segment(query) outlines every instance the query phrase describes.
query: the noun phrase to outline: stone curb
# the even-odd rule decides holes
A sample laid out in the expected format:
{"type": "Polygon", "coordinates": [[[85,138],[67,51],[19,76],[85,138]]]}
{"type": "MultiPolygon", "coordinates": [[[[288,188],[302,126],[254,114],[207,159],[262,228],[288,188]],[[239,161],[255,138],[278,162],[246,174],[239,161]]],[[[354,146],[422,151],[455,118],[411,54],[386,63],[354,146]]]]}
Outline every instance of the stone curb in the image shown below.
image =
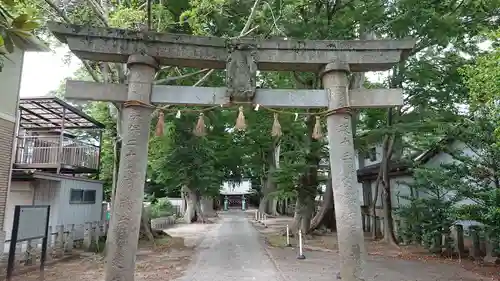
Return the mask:
{"type": "MultiPolygon", "coordinates": [[[[279,266],[276,260],[272,254],[269,250],[266,243],[267,243],[266,239],[258,239],[260,240],[259,242],[264,251],[272,263],[279,274],[279,281],[286,281],[290,280],[286,278],[284,273],[279,266]]],[[[259,223],[247,218],[247,219],[254,228],[259,234],[259,235],[262,234],[257,227],[259,223]]]]}
{"type": "MultiPolygon", "coordinates": [[[[319,252],[334,253],[338,251],[322,248],[317,247],[313,247],[305,245],[303,245],[303,249],[309,251],[315,251],[319,252]]],[[[260,232],[261,234],[263,233],[258,230],[265,229],[261,227],[260,228],[261,224],[260,223],[253,220],[250,220],[251,224],[256,228],[256,230],[260,232]]]]}

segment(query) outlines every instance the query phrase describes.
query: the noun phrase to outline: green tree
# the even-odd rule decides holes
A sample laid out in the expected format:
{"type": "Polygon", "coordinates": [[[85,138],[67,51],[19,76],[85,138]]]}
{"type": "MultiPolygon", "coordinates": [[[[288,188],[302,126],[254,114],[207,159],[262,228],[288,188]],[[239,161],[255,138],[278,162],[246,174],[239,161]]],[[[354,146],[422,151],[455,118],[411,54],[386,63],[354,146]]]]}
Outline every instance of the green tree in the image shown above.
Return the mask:
{"type": "Polygon", "coordinates": [[[398,212],[405,222],[403,234],[407,239],[417,242],[423,241],[433,251],[441,251],[440,239],[443,235],[450,240],[449,229],[457,219],[474,220],[484,224],[491,239],[500,239],[500,235],[497,221],[500,208],[499,192],[500,188],[500,167],[497,160],[500,154],[493,132],[496,128],[495,123],[484,118],[476,117],[472,119],[465,118],[460,122],[454,123],[451,127],[447,141],[442,141],[438,148],[449,156],[451,161],[436,168],[420,167],[415,171],[413,176],[414,182],[410,184],[413,195],[403,199],[408,199],[409,203],[403,206],[398,212]]]}
{"type": "Polygon", "coordinates": [[[447,248],[451,245],[450,230],[456,220],[457,216],[454,208],[457,203],[463,199],[463,195],[455,189],[456,184],[461,184],[461,179],[459,175],[443,168],[419,168],[414,171],[414,181],[408,185],[412,191],[412,196],[402,196],[402,198],[408,200],[408,204],[403,205],[398,212],[405,222],[400,235],[408,242],[422,243],[426,248],[435,253],[440,253],[442,249],[442,237],[446,237],[447,248]]]}
{"type": "MultiPolygon", "coordinates": [[[[485,115],[492,120],[496,120],[498,125],[500,122],[500,112],[499,108],[500,96],[500,66],[497,61],[500,61],[500,28],[494,32],[487,34],[492,44],[491,49],[478,57],[473,64],[465,66],[461,70],[466,84],[472,98],[471,109],[478,114],[485,115]]],[[[498,139],[498,143],[500,146],[500,129],[496,129],[496,134],[498,139]]]]}
{"type": "MultiPolygon", "coordinates": [[[[358,112],[359,122],[354,122],[358,131],[357,143],[365,146],[386,139],[384,168],[387,172],[388,158],[396,159],[420,150],[444,134],[443,124],[455,120],[459,112],[456,105],[468,102],[468,93],[461,80],[457,70],[468,61],[459,54],[465,53],[475,58],[477,52],[477,42],[483,40],[482,31],[498,24],[498,7],[495,1],[444,2],[407,0],[395,2],[372,1],[285,1],[258,1],[250,28],[251,34],[261,38],[284,37],[319,39],[349,39],[365,37],[369,32],[379,37],[403,38],[409,36],[417,38],[417,46],[407,62],[401,63],[392,70],[387,83],[370,84],[365,82],[365,87],[404,87],[405,102],[403,106],[394,110],[365,110],[358,112]]],[[[290,181],[285,181],[278,173],[287,174],[293,178],[297,172],[313,175],[317,173],[318,159],[323,147],[309,138],[311,134],[305,125],[299,130],[284,134],[280,142],[282,155],[294,155],[294,163],[309,163],[290,170],[287,163],[282,164],[277,174],[269,171],[273,163],[271,159],[277,143],[268,133],[274,119],[272,115],[246,110],[249,128],[245,134],[222,134],[209,132],[207,138],[228,149],[215,154],[216,164],[224,170],[223,178],[236,180],[246,175],[262,186],[263,190],[277,185],[276,190],[284,194],[308,193],[308,201],[313,200],[320,181],[315,175],[310,181],[295,185],[290,181]],[[285,139],[286,135],[293,136],[292,140],[285,139]],[[299,145],[288,145],[295,140],[299,145]],[[273,180],[270,184],[264,184],[268,179],[273,180]],[[310,153],[293,153],[304,150],[310,153]],[[235,145],[237,150],[228,150],[235,145]],[[285,186],[296,186],[289,190],[285,186]]],[[[231,1],[192,0],[153,4],[151,28],[157,31],[232,37],[237,36],[246,24],[253,2],[231,1]]],[[[68,13],[69,19],[79,23],[90,23],[97,26],[113,26],[142,29],[147,16],[144,1],[124,1],[120,5],[113,3],[113,9],[100,9],[110,11],[105,16],[94,6],[82,3],[57,12],[61,17],[68,13]]],[[[321,88],[317,73],[262,73],[260,77],[261,87],[294,88],[298,87],[321,88]]],[[[188,74],[194,74],[183,85],[192,85],[203,74],[193,69],[182,69],[174,67],[164,67],[157,77],[159,84],[179,84],[171,77],[182,77],[188,74]]],[[[113,82],[123,82],[122,65],[86,63],[85,68],[91,72],[94,79],[102,81],[102,77],[108,75],[113,82]]],[[[221,71],[213,71],[203,85],[221,86],[225,74],[221,71]]],[[[385,203],[390,213],[390,178],[382,174],[385,203]]],[[[298,124],[289,125],[280,114],[280,119],[284,131],[298,124]]],[[[175,125],[175,130],[187,130],[195,125],[175,125]]],[[[207,123],[218,117],[219,112],[207,117],[207,123]]],[[[234,119],[221,127],[228,129],[234,124],[234,119]]],[[[150,161],[156,161],[162,154],[156,154],[150,161]]],[[[155,178],[162,185],[160,176],[155,178]]],[[[212,148],[211,141],[206,148],[212,148]]],[[[393,233],[391,229],[384,233],[393,233]]]]}
{"type": "Polygon", "coordinates": [[[0,3],[0,72],[3,67],[3,60],[8,59],[8,55],[14,52],[16,48],[23,50],[36,50],[38,51],[47,50],[47,48],[33,33],[33,31],[40,27],[38,20],[34,18],[32,13],[28,10],[20,9],[19,4],[23,4],[25,2],[20,0],[18,4],[13,0],[2,0],[0,3]]]}

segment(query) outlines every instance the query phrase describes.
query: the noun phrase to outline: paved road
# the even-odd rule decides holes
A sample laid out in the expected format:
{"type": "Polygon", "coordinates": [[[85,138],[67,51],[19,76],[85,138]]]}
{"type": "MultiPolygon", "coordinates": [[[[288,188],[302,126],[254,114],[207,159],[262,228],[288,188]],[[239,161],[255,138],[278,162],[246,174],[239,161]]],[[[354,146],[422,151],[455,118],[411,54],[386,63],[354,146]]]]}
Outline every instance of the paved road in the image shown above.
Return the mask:
{"type": "Polygon", "coordinates": [[[192,263],[183,278],[178,279],[178,281],[247,281],[253,280],[278,281],[283,281],[273,263],[269,258],[259,240],[259,234],[246,218],[244,213],[240,211],[230,211],[221,214],[222,222],[219,227],[214,228],[203,241],[199,247],[199,254],[192,263]]]}

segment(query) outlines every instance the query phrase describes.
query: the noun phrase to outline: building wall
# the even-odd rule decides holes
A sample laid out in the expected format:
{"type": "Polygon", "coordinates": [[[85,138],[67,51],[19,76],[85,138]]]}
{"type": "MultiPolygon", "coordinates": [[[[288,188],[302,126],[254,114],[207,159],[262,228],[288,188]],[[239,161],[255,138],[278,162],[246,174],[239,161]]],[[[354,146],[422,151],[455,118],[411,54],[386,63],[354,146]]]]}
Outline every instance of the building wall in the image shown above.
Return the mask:
{"type": "Polygon", "coordinates": [[[49,225],[53,227],[58,224],[60,214],[65,212],[60,207],[59,203],[60,189],[61,183],[56,180],[40,179],[35,182],[34,187],[34,205],[50,205],[50,210],[49,225]]]}
{"type": "MultiPolygon", "coordinates": [[[[411,196],[411,191],[409,185],[413,180],[412,176],[400,176],[398,177],[394,177],[390,179],[391,189],[391,198],[392,208],[396,208],[407,203],[409,201],[403,197],[411,196]]],[[[371,200],[374,200],[375,196],[375,181],[370,181],[371,188],[371,192],[372,196],[371,200]]],[[[382,207],[382,203],[379,196],[375,207],[382,207]]],[[[380,182],[378,191],[381,192],[383,187],[380,182]]]]}
{"type": "MultiPolygon", "coordinates": [[[[97,221],[101,220],[103,204],[102,203],[102,182],[83,179],[60,178],[55,174],[53,179],[38,179],[32,182],[24,181],[13,181],[11,187],[7,209],[4,228],[8,240],[12,229],[14,209],[15,205],[50,205],[50,211],[49,224],[54,231],[56,225],[67,225],[71,224],[80,225],[86,222],[97,221]],[[77,189],[91,189],[96,190],[96,197],[95,204],[70,204],[70,191],[72,188],[77,189]]],[[[83,228],[79,228],[75,231],[82,232],[83,228]]],[[[76,233],[79,238],[82,233],[76,233]]]]}
{"type": "Polygon", "coordinates": [[[24,52],[20,51],[16,51],[12,54],[8,54],[8,59],[4,59],[4,66],[2,72],[0,72],[0,85],[2,86],[0,92],[2,99],[0,103],[0,225],[0,230],[4,230],[5,210],[7,206],[7,200],[10,180],[11,162],[14,136],[17,109],[21,79],[24,52]]]}
{"type": "Polygon", "coordinates": [[[245,194],[249,192],[251,192],[252,187],[251,185],[251,181],[247,180],[244,180],[240,183],[236,183],[224,182],[222,186],[221,187],[220,192],[223,194],[245,194]]]}
{"type": "Polygon", "coordinates": [[[5,211],[4,230],[6,233],[6,239],[10,239],[13,222],[14,213],[14,209],[16,205],[33,205],[34,194],[31,182],[27,181],[16,181],[11,184],[9,199],[5,211]]]}
{"type": "Polygon", "coordinates": [[[58,200],[58,206],[61,211],[57,223],[65,225],[68,224],[82,224],[93,221],[101,221],[103,194],[103,186],[102,182],[83,179],[68,179],[66,178],[61,180],[61,188],[58,200]],[[96,190],[96,199],[94,204],[70,204],[70,195],[71,189],[96,190]]]}
{"type": "MultiPolygon", "coordinates": [[[[408,201],[401,197],[410,196],[411,192],[409,185],[413,180],[413,176],[399,176],[391,178],[391,197],[393,208],[395,209],[399,206],[406,204],[408,201]]],[[[440,152],[430,159],[424,166],[431,168],[437,168],[441,166],[439,165],[452,163],[456,161],[452,156],[444,152],[440,152]]],[[[474,157],[475,153],[463,143],[457,141],[450,144],[452,149],[460,151],[467,156],[474,157]]],[[[466,231],[471,225],[476,225],[479,223],[472,221],[458,221],[458,223],[462,224],[466,231]]],[[[460,205],[465,204],[474,204],[474,200],[466,199],[456,203],[460,205]]],[[[377,207],[382,208],[380,197],[377,201],[377,207]]],[[[374,189],[375,182],[371,181],[372,194],[374,194],[374,189]]],[[[414,191],[417,196],[423,197],[426,194],[418,194],[418,191],[414,191]]],[[[376,216],[383,216],[380,209],[376,216]]],[[[379,189],[380,192],[381,185],[379,189]]]]}
{"type": "Polygon", "coordinates": [[[3,59],[4,66],[0,74],[0,81],[2,96],[2,101],[0,104],[0,119],[7,119],[12,122],[15,122],[16,118],[17,107],[19,96],[20,85],[21,81],[22,67],[24,55],[24,52],[17,50],[13,53],[8,55],[8,59],[3,59]]]}
{"type": "Polygon", "coordinates": [[[8,192],[10,180],[11,161],[13,144],[15,123],[4,119],[0,118],[0,222],[2,225],[0,225],[0,229],[3,229],[3,223],[4,221],[7,202],[8,192]]]}
{"type": "MultiPolygon", "coordinates": [[[[432,168],[437,168],[444,164],[448,164],[460,162],[449,154],[442,152],[440,152],[426,163],[425,166],[432,168]]],[[[473,150],[468,147],[462,142],[458,141],[454,141],[454,142],[450,144],[450,149],[457,151],[461,151],[464,156],[475,157],[476,155],[473,150]]],[[[471,204],[475,204],[474,200],[469,199],[465,199],[457,203],[458,205],[471,204]]],[[[449,195],[452,196],[452,192],[450,192],[449,195]]]]}

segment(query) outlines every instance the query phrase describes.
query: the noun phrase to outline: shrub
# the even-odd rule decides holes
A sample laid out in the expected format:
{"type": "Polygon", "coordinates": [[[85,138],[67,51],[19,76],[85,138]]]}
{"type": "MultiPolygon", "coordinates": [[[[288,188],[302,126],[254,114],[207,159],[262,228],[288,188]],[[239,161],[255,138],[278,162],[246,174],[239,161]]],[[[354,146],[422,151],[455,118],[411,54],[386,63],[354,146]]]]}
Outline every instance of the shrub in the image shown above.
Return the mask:
{"type": "Polygon", "coordinates": [[[175,214],[175,209],[172,203],[166,198],[159,198],[155,203],[150,205],[151,218],[167,217],[175,214]]]}

